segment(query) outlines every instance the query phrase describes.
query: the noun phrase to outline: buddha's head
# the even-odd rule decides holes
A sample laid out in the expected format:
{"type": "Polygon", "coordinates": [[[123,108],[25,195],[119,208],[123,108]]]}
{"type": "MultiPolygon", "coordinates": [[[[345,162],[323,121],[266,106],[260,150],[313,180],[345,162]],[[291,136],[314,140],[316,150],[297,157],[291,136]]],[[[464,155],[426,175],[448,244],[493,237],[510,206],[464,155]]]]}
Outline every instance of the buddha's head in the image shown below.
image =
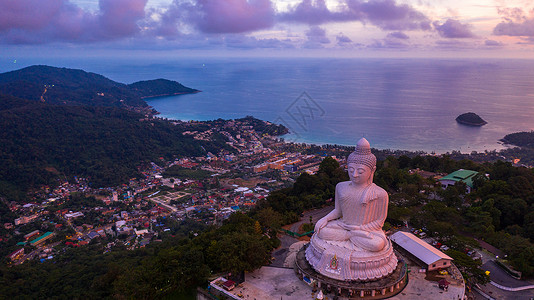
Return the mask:
{"type": "Polygon", "coordinates": [[[376,169],[376,157],[371,153],[370,144],[365,138],[361,138],[357,143],[355,151],[350,154],[347,160],[348,174],[352,182],[357,185],[366,185],[371,184],[373,180],[373,176],[376,169]]]}

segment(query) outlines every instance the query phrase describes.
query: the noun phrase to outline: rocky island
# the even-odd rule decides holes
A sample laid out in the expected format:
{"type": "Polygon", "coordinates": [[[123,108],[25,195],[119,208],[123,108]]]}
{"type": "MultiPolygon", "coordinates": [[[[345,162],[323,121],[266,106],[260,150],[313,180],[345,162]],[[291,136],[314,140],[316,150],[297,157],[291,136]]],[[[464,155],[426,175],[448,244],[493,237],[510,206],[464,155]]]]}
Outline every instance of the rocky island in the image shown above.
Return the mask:
{"type": "Polygon", "coordinates": [[[488,123],[476,114],[472,112],[468,112],[460,115],[456,118],[456,121],[461,124],[471,126],[482,126],[488,123]]]}

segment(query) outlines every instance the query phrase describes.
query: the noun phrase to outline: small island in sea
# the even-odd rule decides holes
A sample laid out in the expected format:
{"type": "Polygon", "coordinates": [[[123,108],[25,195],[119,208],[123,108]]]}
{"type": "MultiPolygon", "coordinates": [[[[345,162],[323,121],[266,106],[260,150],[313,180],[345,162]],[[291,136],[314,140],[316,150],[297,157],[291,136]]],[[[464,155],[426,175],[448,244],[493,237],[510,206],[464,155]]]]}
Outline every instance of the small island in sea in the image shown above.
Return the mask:
{"type": "Polygon", "coordinates": [[[461,124],[471,126],[482,126],[488,123],[476,114],[472,112],[468,112],[460,115],[456,118],[456,121],[461,124]]]}

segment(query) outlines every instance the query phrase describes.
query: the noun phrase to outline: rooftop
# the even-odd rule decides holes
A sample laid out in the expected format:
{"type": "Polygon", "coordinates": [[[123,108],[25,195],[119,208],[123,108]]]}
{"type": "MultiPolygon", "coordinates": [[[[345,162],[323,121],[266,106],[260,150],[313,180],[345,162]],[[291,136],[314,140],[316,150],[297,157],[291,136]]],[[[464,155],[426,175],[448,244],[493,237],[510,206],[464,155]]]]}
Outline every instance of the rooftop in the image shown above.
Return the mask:
{"type": "Polygon", "coordinates": [[[449,180],[456,181],[461,181],[465,183],[472,188],[473,184],[472,180],[475,175],[479,173],[476,171],[460,169],[441,178],[439,181],[449,180]]]}
{"type": "Polygon", "coordinates": [[[453,260],[452,258],[417,237],[411,233],[407,232],[399,231],[390,236],[390,239],[428,265],[429,265],[441,259],[453,260]]]}
{"type": "Polygon", "coordinates": [[[54,233],[52,232],[46,232],[45,234],[40,237],[37,238],[30,242],[32,245],[45,238],[54,233]]]}

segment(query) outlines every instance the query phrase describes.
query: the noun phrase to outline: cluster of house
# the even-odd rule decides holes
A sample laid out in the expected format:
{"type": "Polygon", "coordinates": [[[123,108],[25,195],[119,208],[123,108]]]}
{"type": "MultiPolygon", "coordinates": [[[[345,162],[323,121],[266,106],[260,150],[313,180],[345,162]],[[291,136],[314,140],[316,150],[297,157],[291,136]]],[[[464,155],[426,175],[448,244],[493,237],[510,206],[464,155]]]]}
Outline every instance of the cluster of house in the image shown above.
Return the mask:
{"type": "Polygon", "coordinates": [[[253,166],[253,173],[259,173],[264,172],[268,170],[284,170],[291,173],[296,172],[300,170],[308,170],[314,167],[319,165],[321,161],[316,155],[303,155],[299,153],[281,153],[281,154],[270,159],[263,163],[253,166]]]}

